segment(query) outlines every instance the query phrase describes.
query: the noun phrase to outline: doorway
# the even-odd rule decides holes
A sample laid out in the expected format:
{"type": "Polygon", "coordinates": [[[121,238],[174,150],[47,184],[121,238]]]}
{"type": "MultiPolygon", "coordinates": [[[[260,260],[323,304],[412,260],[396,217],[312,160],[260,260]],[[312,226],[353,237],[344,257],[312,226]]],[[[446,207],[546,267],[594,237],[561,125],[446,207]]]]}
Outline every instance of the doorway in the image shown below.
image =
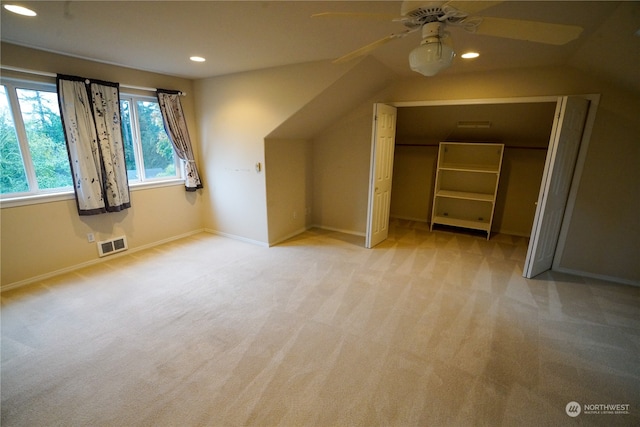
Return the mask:
{"type": "MultiPolygon", "coordinates": [[[[577,151],[568,178],[566,197],[563,201],[563,215],[554,236],[545,235],[541,238],[545,241],[549,239],[553,241],[552,262],[555,267],[560,259],[564,245],[564,238],[567,226],[570,222],[577,185],[579,181],[598,102],[599,95],[584,95],[576,98],[587,99],[590,103],[579,139],[577,151]]],[[[547,147],[546,153],[547,162],[554,159],[555,154],[553,150],[554,133],[558,128],[558,122],[561,118],[562,108],[568,97],[558,96],[539,97],[445,101],[405,102],[389,103],[400,110],[405,108],[466,106],[477,105],[500,105],[512,108],[522,104],[536,104],[543,103],[556,105],[554,116],[549,119],[554,123],[551,135],[547,139],[547,147]]],[[[372,139],[372,155],[371,166],[373,172],[376,159],[375,154],[376,128],[374,119],[374,127],[372,139]]],[[[540,233],[540,229],[534,227],[531,231],[531,237],[530,244],[535,241],[538,246],[541,236],[533,233],[540,233]]],[[[535,221],[541,221],[544,217],[544,212],[540,212],[541,205],[539,203],[535,210],[535,221]]],[[[543,195],[545,190],[545,179],[543,178],[539,191],[539,201],[543,195]]],[[[368,243],[371,235],[371,230],[368,222],[366,233],[368,243]]],[[[524,271],[526,277],[532,277],[532,270],[524,271]]],[[[371,184],[369,197],[372,201],[372,190],[376,187],[371,184]]],[[[446,140],[452,140],[448,134],[447,138],[438,137],[435,139],[446,140]]],[[[372,214],[372,206],[370,202],[368,215],[372,214]]],[[[549,243],[545,243],[548,257],[549,243]]],[[[546,165],[544,173],[548,173],[548,165],[546,165]]],[[[438,141],[434,140],[431,145],[436,145],[438,141]]],[[[533,255],[531,246],[528,251],[533,255]]],[[[472,122],[465,125],[474,126],[472,122]]]]}

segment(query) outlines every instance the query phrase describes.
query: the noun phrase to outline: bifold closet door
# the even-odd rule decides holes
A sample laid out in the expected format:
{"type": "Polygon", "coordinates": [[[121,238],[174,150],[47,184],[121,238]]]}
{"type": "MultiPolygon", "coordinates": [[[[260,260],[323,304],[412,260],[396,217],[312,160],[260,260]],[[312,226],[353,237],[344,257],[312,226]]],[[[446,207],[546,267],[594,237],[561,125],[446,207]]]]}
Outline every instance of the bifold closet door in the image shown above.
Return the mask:
{"type": "Polygon", "coordinates": [[[531,278],[551,268],[556,249],[579,150],[582,138],[590,100],[576,96],[574,97],[563,97],[559,100],[546,161],[532,229],[530,242],[523,272],[524,277],[531,278]]]}
{"type": "Polygon", "coordinates": [[[395,143],[397,108],[392,106],[384,104],[374,104],[374,117],[372,133],[372,147],[367,224],[365,246],[371,248],[388,238],[388,233],[392,180],[395,143]]]}

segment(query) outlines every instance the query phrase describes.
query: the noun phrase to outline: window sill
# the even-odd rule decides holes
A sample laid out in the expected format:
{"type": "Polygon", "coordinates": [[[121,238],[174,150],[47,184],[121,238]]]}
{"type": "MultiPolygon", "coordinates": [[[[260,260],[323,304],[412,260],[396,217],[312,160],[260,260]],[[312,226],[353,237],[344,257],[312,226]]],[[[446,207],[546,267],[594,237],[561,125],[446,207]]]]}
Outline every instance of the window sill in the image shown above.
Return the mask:
{"type": "Polygon", "coordinates": [[[174,186],[180,185],[184,186],[186,181],[182,178],[175,178],[175,179],[156,181],[150,181],[138,183],[129,183],[130,191],[134,191],[152,188],[156,188],[174,186]]]}
{"type": "MultiPolygon", "coordinates": [[[[41,204],[69,200],[73,200],[75,197],[73,191],[61,192],[45,194],[30,195],[11,198],[11,197],[0,199],[0,209],[30,205],[41,204]]],[[[130,192],[155,188],[159,188],[173,186],[184,185],[184,179],[180,178],[158,181],[153,181],[141,183],[129,183],[130,192]]]]}

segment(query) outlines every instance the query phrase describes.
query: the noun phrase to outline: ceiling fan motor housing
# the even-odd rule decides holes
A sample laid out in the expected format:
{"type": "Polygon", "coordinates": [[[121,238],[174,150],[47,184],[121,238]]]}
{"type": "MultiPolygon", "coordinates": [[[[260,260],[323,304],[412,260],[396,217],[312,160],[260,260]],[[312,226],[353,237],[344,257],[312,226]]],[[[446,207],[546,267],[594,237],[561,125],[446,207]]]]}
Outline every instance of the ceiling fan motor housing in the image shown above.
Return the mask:
{"type": "Polygon", "coordinates": [[[442,30],[443,24],[437,21],[433,22],[430,22],[422,26],[422,35],[423,43],[429,39],[435,38],[439,38],[443,36],[442,30]]]}
{"type": "Polygon", "coordinates": [[[445,16],[441,6],[446,2],[442,1],[416,1],[406,0],[402,2],[401,11],[401,15],[407,17],[414,18],[411,22],[414,25],[422,25],[429,22],[438,21],[440,17],[445,16]]]}

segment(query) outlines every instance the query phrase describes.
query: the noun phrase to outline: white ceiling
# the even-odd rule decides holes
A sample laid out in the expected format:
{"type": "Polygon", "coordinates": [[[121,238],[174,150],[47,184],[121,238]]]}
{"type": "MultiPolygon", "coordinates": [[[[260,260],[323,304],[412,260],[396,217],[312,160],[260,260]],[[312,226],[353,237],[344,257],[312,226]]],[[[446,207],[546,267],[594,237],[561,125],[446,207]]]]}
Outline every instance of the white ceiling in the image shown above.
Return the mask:
{"type": "MultiPolygon", "coordinates": [[[[194,1],[19,1],[39,13],[35,18],[17,16],[2,9],[1,33],[2,41],[93,60],[193,79],[202,78],[297,63],[336,58],[368,43],[405,29],[400,23],[383,20],[310,18],[313,13],[328,11],[372,12],[399,14],[402,1],[194,1]],[[189,62],[190,55],[204,56],[208,61],[200,64],[189,62]]],[[[578,25],[585,29],[580,38],[563,46],[556,46],[470,34],[459,28],[450,28],[456,51],[471,49],[479,51],[482,57],[469,61],[458,59],[445,74],[506,68],[568,64],[594,71],[640,92],[640,37],[634,34],[640,27],[640,2],[584,1],[506,1],[483,11],[481,15],[578,25]],[[616,60],[624,55],[622,67],[616,60]]],[[[401,76],[416,75],[409,70],[407,57],[411,49],[419,44],[420,36],[417,32],[379,48],[371,55],[401,76]]]]}

